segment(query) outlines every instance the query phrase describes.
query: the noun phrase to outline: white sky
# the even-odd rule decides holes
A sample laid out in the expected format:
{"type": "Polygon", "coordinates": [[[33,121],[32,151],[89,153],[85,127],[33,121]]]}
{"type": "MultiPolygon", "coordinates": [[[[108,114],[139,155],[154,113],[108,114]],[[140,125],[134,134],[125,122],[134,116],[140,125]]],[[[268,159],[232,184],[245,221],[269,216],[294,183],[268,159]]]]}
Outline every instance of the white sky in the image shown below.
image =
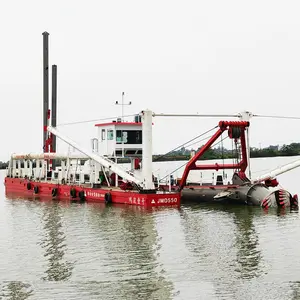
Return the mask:
{"type": "MultiPolygon", "coordinates": [[[[260,114],[299,116],[300,84],[300,22],[299,13],[300,3],[296,1],[184,1],[119,1],[115,0],[105,1],[36,1],[6,1],[2,3],[0,22],[1,34],[0,77],[0,95],[2,111],[0,122],[2,137],[0,160],[7,160],[12,152],[42,152],[42,31],[49,31],[50,65],[58,64],[58,123],[86,120],[120,115],[122,107],[113,105],[116,100],[121,100],[121,93],[125,92],[125,102],[132,101],[133,105],[125,107],[125,114],[132,114],[148,108],[155,112],[174,113],[235,113],[245,110],[260,114]]],[[[164,153],[212,127],[217,123],[219,119],[171,119],[155,118],[154,123],[154,153],[164,153]]],[[[251,146],[300,142],[298,131],[300,120],[284,120],[253,118],[251,126],[251,146]]],[[[63,131],[82,145],[89,146],[91,137],[96,135],[95,127],[91,124],[62,127],[63,131]]],[[[58,144],[61,151],[66,148],[58,144]]]]}

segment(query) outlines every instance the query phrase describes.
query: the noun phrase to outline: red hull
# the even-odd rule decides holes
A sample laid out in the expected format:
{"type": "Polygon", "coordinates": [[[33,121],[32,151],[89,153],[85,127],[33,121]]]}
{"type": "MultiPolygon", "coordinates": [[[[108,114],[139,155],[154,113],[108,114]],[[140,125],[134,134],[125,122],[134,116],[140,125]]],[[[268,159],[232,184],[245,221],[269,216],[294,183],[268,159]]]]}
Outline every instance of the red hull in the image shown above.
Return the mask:
{"type": "Polygon", "coordinates": [[[13,193],[17,193],[23,196],[47,197],[64,200],[80,200],[78,196],[74,199],[71,195],[71,189],[76,189],[76,195],[78,195],[80,191],[84,191],[85,200],[89,202],[105,202],[105,194],[110,193],[112,203],[119,203],[149,207],[172,206],[180,206],[181,195],[180,192],[176,193],[154,194],[144,194],[132,191],[126,191],[118,189],[108,188],[91,188],[75,185],[64,185],[45,182],[37,182],[31,181],[21,178],[14,178],[6,177],[4,182],[6,190],[6,194],[13,193]],[[57,190],[57,195],[53,198],[52,192],[55,187],[57,190]],[[34,187],[38,186],[38,193],[34,193],[34,187]],[[26,184],[31,183],[31,187],[29,190],[26,184]]]}

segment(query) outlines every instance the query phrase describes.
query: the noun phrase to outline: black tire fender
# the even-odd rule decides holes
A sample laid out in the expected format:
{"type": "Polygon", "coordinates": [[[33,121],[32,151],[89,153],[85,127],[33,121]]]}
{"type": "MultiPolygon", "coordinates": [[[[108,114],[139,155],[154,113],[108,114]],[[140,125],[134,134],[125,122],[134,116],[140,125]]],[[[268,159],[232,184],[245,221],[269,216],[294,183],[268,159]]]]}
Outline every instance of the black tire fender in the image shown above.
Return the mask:
{"type": "Polygon", "coordinates": [[[105,202],[106,204],[111,203],[112,203],[112,198],[111,193],[106,193],[104,197],[105,202]]]}
{"type": "Polygon", "coordinates": [[[39,190],[39,187],[38,186],[34,186],[34,193],[37,194],[38,194],[39,190]]]}

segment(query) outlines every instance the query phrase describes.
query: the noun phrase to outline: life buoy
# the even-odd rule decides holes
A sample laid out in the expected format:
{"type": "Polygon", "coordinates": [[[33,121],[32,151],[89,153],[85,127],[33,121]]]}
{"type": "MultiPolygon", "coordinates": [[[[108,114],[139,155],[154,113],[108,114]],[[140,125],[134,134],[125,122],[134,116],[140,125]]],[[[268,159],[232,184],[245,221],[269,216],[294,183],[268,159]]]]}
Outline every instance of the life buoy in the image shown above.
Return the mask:
{"type": "Polygon", "coordinates": [[[52,191],[52,195],[53,197],[57,196],[58,190],[57,188],[53,188],[52,191]]]}
{"type": "Polygon", "coordinates": [[[39,187],[38,186],[34,186],[34,193],[37,194],[38,194],[39,190],[39,187]]]}
{"type": "Polygon", "coordinates": [[[106,193],[104,197],[105,202],[106,204],[111,203],[112,203],[112,198],[111,193],[106,193]]]}
{"type": "Polygon", "coordinates": [[[27,184],[27,190],[31,190],[31,183],[29,181],[27,184]]]}
{"type": "Polygon", "coordinates": [[[75,187],[74,189],[73,187],[70,191],[70,194],[72,198],[76,198],[76,193],[77,195],[76,191],[75,187]]]}
{"type": "Polygon", "coordinates": [[[82,190],[80,191],[79,191],[78,195],[81,201],[85,201],[85,194],[83,190],[82,190]]]}

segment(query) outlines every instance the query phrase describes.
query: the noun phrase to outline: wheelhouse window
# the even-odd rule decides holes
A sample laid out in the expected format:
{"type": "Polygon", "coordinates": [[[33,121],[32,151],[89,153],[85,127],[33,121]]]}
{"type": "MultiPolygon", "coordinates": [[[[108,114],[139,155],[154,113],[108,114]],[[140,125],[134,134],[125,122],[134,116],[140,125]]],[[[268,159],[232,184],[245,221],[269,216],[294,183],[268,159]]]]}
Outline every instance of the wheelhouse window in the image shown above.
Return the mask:
{"type": "Polygon", "coordinates": [[[101,139],[104,140],[105,140],[105,131],[107,130],[103,129],[102,128],[101,135],[101,139]]]}
{"type": "Polygon", "coordinates": [[[117,130],[116,133],[116,143],[119,144],[121,143],[126,144],[142,144],[142,130],[117,130]]]}
{"type": "Polygon", "coordinates": [[[107,132],[107,139],[109,140],[113,140],[114,138],[114,131],[111,129],[110,128],[107,132]]]}
{"type": "Polygon", "coordinates": [[[116,143],[122,143],[122,131],[121,130],[117,130],[116,133],[116,143]]]}

